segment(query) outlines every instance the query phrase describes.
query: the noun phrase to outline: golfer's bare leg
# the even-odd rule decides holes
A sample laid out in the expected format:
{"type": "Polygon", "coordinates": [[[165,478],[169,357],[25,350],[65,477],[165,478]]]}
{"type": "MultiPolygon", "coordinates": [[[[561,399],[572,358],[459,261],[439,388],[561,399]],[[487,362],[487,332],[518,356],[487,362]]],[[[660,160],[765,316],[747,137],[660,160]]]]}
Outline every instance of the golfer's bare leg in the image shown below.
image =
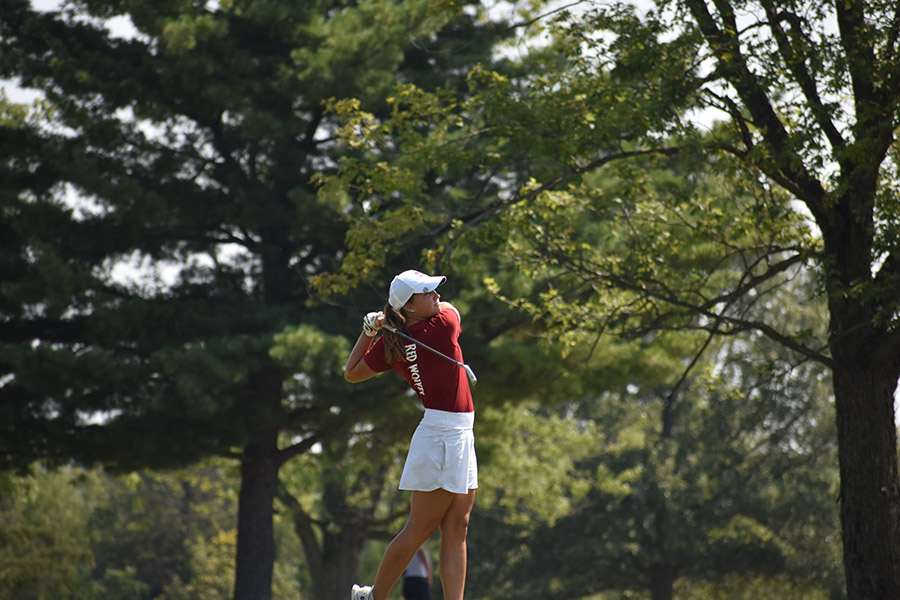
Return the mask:
{"type": "Polygon", "coordinates": [[[412,491],[410,516],[403,529],[391,542],[387,548],[378,569],[373,586],[373,600],[385,600],[417,550],[441,524],[452,504],[456,495],[442,489],[429,492],[412,491]]]}
{"type": "Polygon", "coordinates": [[[439,568],[445,600],[463,600],[467,563],[467,553],[466,540],[468,523],[474,503],[476,490],[472,489],[466,495],[456,494],[450,507],[440,524],[441,533],[440,556],[439,568]]]}

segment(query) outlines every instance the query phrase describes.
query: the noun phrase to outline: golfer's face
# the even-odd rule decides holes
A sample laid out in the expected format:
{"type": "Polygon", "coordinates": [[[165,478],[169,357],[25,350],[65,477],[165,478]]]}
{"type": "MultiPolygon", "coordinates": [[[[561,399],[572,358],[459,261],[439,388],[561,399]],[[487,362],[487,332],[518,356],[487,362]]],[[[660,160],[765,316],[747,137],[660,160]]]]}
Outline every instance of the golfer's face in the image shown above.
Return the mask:
{"type": "Polygon", "coordinates": [[[439,305],[440,295],[435,291],[413,294],[407,305],[419,318],[429,318],[439,312],[439,305]]]}

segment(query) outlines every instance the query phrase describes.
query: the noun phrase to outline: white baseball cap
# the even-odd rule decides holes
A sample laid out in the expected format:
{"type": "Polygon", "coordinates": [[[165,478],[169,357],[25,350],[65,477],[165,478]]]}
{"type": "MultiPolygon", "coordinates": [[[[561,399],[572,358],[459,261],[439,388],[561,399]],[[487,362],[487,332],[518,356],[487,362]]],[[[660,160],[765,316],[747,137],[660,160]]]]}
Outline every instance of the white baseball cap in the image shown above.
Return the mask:
{"type": "Polygon", "coordinates": [[[399,311],[409,300],[414,293],[426,293],[434,290],[446,281],[446,276],[430,276],[415,270],[408,270],[401,273],[394,278],[390,287],[389,302],[392,307],[399,311]]]}

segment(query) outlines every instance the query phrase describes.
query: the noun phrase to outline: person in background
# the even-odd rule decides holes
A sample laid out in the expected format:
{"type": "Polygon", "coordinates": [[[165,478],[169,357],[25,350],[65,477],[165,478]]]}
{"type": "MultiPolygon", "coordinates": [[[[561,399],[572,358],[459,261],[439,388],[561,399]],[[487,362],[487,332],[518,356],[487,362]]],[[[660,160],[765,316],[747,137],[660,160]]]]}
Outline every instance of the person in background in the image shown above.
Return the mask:
{"type": "Polygon", "coordinates": [[[431,600],[431,587],[433,584],[433,573],[431,560],[428,551],[422,546],[416,552],[403,574],[403,584],[402,591],[404,600],[431,600]]]}

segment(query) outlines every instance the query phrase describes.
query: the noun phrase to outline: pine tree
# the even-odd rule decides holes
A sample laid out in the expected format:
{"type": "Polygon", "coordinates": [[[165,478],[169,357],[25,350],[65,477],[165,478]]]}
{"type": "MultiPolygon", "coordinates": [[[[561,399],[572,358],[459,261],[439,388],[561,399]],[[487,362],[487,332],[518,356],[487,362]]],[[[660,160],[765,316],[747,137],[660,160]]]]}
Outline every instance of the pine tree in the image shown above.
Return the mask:
{"type": "MultiPolygon", "coordinates": [[[[272,514],[280,465],[328,436],[346,436],[365,407],[376,403],[347,388],[340,375],[345,336],[356,336],[358,310],[322,302],[310,289],[310,277],[333,270],[344,251],[347,214],[356,209],[340,197],[319,198],[313,176],[333,170],[347,150],[334,143],[335,124],[324,108],[327,98],[355,97],[376,114],[387,111],[385,99],[400,75],[425,85],[448,84],[491,47],[493,33],[460,7],[414,0],[353,3],[296,1],[83,0],[64,3],[59,11],[37,12],[24,0],[4,0],[0,14],[0,75],[43,92],[45,100],[24,117],[21,108],[4,106],[0,224],[0,381],[3,397],[0,419],[0,457],[6,466],[23,466],[36,459],[108,464],[120,469],[180,465],[211,454],[231,455],[241,463],[235,599],[270,598],[274,552],[272,514]],[[315,371],[305,372],[271,354],[276,334],[292,332],[298,323],[317,329],[323,342],[313,349],[315,371]],[[467,41],[466,52],[453,52],[462,39],[467,41]],[[127,23],[127,34],[108,25],[127,23]],[[300,380],[304,393],[285,383],[300,380]]],[[[363,299],[366,311],[381,290],[363,299]]]]}

